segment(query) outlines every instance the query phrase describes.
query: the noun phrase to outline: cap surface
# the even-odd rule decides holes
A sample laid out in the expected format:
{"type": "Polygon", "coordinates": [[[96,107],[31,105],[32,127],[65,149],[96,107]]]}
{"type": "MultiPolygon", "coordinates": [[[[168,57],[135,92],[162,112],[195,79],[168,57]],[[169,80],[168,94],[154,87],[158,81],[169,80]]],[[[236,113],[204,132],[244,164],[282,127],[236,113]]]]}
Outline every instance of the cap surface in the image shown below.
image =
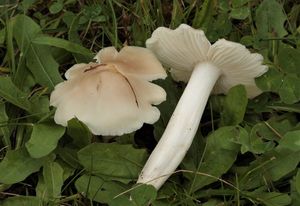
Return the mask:
{"type": "Polygon", "coordinates": [[[126,46],[121,49],[118,53],[114,47],[108,47],[99,51],[95,58],[98,63],[113,63],[117,67],[118,71],[124,74],[128,74],[150,81],[157,79],[166,78],[167,76],[166,72],[162,68],[161,64],[151,50],[140,47],[130,46],[126,46]]]}
{"type": "Polygon", "coordinates": [[[170,68],[170,71],[174,80],[187,82],[188,81],[193,70],[197,64],[204,63],[209,63],[214,65],[222,71],[221,75],[214,88],[213,93],[225,93],[232,87],[238,84],[242,84],[246,87],[247,93],[250,98],[254,97],[261,93],[255,84],[254,78],[258,77],[267,71],[267,66],[262,65],[263,59],[262,55],[255,53],[251,53],[246,47],[241,44],[221,39],[211,45],[205,36],[203,30],[197,30],[185,24],[181,24],[177,29],[173,30],[162,27],[157,28],[153,33],[150,39],[146,41],[147,48],[151,49],[162,62],[166,66],[170,68]]]}
{"type": "Polygon", "coordinates": [[[149,79],[166,77],[166,73],[158,61],[152,53],[146,49],[134,47],[129,49],[125,47],[118,53],[114,48],[110,47],[102,50],[96,56],[98,63],[81,64],[77,64],[70,68],[65,74],[67,81],[57,84],[50,97],[50,105],[57,107],[54,119],[56,123],[67,126],[67,121],[75,117],[87,125],[91,132],[97,135],[119,135],[137,130],[145,123],[151,124],[158,120],[160,113],[158,109],[152,105],[158,104],[166,99],[166,93],[162,88],[148,81],[149,79]],[[137,61],[133,63],[134,58],[128,59],[127,57],[136,53],[134,51],[138,52],[137,56],[141,58],[146,58],[145,61],[137,61]],[[149,65],[145,65],[145,62],[154,68],[152,74],[149,65]]]}

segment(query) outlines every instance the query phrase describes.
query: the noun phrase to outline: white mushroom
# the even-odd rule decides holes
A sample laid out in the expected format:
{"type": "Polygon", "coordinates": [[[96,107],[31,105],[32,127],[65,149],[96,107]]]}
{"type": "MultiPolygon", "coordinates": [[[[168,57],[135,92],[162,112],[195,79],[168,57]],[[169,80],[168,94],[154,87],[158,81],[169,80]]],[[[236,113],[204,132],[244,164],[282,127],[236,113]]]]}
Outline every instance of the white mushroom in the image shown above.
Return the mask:
{"type": "Polygon", "coordinates": [[[243,45],[222,39],[211,45],[205,36],[203,31],[194,29],[187,25],[183,24],[174,30],[162,27],[156,29],[153,33],[151,38],[146,41],[147,48],[151,49],[162,62],[166,66],[172,69],[170,71],[175,80],[188,81],[187,85],[166,128],[164,133],[148,160],[139,177],[138,183],[145,183],[150,184],[159,189],[181,162],[190,146],[197,130],[210,93],[225,93],[233,86],[239,84],[244,84],[250,99],[262,92],[256,87],[254,79],[267,71],[267,67],[262,64],[263,58],[260,54],[254,53],[250,53],[243,45]]]}
{"type": "Polygon", "coordinates": [[[97,135],[121,135],[125,133],[129,133],[138,129],[145,123],[151,124],[155,122],[159,119],[160,113],[158,109],[151,105],[156,105],[166,100],[166,93],[162,88],[148,81],[158,79],[163,79],[167,76],[165,71],[155,56],[149,49],[138,47],[126,46],[119,52],[113,47],[104,48],[95,57],[97,63],[81,64],[77,64],[71,67],[65,74],[67,80],[57,85],[51,95],[50,100],[50,105],[57,107],[54,118],[56,123],[67,127],[67,121],[75,117],[87,125],[91,132],[97,135]]]}

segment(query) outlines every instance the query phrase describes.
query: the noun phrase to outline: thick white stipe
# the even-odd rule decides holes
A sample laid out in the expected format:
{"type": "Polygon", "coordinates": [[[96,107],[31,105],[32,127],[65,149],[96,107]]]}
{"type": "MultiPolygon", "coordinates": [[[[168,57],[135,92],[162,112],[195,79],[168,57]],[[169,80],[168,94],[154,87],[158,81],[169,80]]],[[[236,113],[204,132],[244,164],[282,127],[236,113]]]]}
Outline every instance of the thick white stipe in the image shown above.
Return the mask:
{"type": "Polygon", "coordinates": [[[146,163],[139,177],[138,183],[152,184],[157,189],[159,189],[180,164],[189,148],[197,131],[205,107],[210,94],[216,82],[221,74],[221,70],[209,63],[200,63],[195,67],[188,83],[171,117],[163,135],[146,163]]]}

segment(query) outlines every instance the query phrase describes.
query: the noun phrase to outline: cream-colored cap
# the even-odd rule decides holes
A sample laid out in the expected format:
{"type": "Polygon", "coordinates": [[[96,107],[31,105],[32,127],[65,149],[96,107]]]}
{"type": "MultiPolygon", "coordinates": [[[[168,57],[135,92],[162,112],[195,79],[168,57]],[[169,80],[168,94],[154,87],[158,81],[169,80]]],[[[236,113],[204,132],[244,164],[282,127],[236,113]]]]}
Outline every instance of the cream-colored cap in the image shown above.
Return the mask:
{"type": "Polygon", "coordinates": [[[97,135],[119,135],[132,132],[140,128],[145,123],[151,124],[155,122],[159,119],[160,113],[158,109],[151,105],[157,105],[166,100],[166,93],[162,88],[150,82],[155,79],[164,79],[167,75],[160,63],[149,49],[129,46],[124,48],[119,52],[113,47],[103,48],[96,56],[97,63],[81,64],[77,64],[71,67],[65,74],[67,80],[57,85],[51,95],[50,100],[50,105],[57,107],[54,118],[56,123],[66,126],[68,121],[73,118],[77,118],[88,126],[91,132],[97,135]]]}

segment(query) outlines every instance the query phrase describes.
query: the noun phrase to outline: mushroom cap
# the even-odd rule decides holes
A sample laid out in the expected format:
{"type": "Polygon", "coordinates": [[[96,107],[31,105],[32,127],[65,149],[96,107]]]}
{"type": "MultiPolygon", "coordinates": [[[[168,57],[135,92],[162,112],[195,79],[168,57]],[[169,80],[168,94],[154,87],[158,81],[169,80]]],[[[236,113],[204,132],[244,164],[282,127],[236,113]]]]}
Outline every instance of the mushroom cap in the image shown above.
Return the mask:
{"type": "Polygon", "coordinates": [[[221,74],[212,92],[216,94],[223,93],[227,93],[230,88],[238,84],[243,84],[246,88],[248,97],[253,98],[261,93],[260,89],[256,86],[254,79],[267,71],[267,66],[262,65],[263,59],[262,55],[255,53],[251,53],[244,45],[237,43],[221,39],[211,45],[202,30],[197,30],[185,24],[182,24],[174,30],[163,27],[157,28],[153,33],[150,39],[146,40],[146,46],[155,53],[159,60],[166,66],[170,68],[171,75],[175,81],[188,81],[193,70],[197,64],[205,63],[209,63],[214,65],[221,70],[221,74]]]}
{"type": "Polygon", "coordinates": [[[162,88],[148,81],[156,79],[164,79],[166,75],[165,71],[159,62],[151,51],[145,48],[133,47],[125,47],[119,52],[113,47],[103,48],[96,56],[97,63],[81,64],[77,64],[71,67],[65,74],[67,81],[59,83],[51,94],[50,99],[50,105],[57,107],[54,118],[56,123],[66,126],[68,121],[75,117],[87,125],[91,132],[97,135],[121,135],[125,133],[129,133],[138,129],[145,123],[151,124],[157,121],[160,115],[159,109],[151,105],[156,105],[166,100],[166,93],[162,88]]]}
{"type": "Polygon", "coordinates": [[[95,56],[96,62],[101,63],[113,63],[121,73],[137,77],[148,81],[152,81],[158,79],[163,79],[167,77],[167,75],[163,68],[161,64],[151,50],[140,47],[131,46],[127,46],[122,48],[119,53],[114,47],[108,47],[99,51],[97,55],[95,56]]]}

